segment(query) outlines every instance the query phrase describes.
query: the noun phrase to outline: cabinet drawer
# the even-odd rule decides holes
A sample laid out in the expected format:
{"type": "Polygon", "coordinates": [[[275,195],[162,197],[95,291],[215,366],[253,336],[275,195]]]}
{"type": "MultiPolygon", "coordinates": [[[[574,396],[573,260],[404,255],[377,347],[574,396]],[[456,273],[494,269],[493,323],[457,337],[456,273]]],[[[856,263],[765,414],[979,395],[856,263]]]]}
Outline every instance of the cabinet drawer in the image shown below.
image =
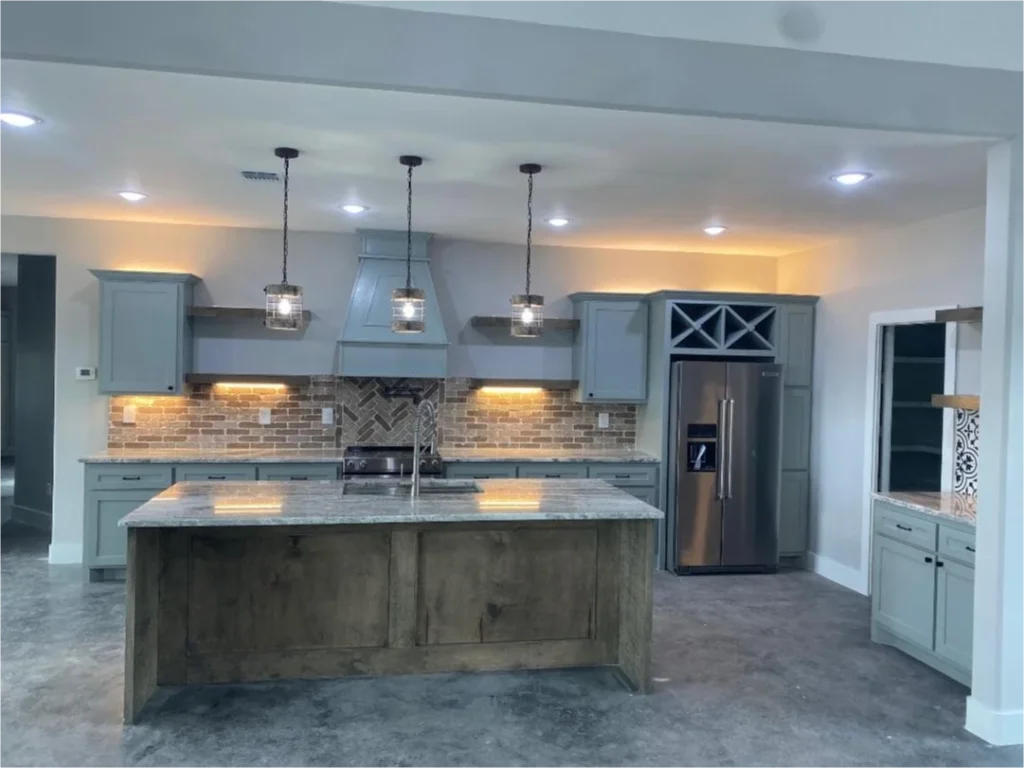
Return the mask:
{"type": "Polygon", "coordinates": [[[589,467],[589,478],[594,479],[601,479],[615,486],[655,486],[657,478],[657,467],[653,465],[638,465],[634,464],[616,465],[594,464],[589,467]]]}
{"type": "Polygon", "coordinates": [[[932,552],[936,551],[937,531],[938,526],[935,522],[927,521],[908,515],[903,514],[889,506],[876,504],[875,509],[875,528],[880,534],[921,548],[932,552]]]}
{"type": "Polygon", "coordinates": [[[338,464],[269,464],[256,466],[258,480],[271,481],[279,481],[336,480],[338,476],[338,464]]]}
{"type": "Polygon", "coordinates": [[[939,525],[939,535],[938,552],[942,555],[949,557],[974,567],[975,562],[975,538],[973,534],[944,525],[939,525]]]}
{"type": "Polygon", "coordinates": [[[653,487],[622,487],[623,491],[648,504],[657,507],[657,489],[653,487]]]}
{"type": "Polygon", "coordinates": [[[516,468],[515,464],[476,462],[466,462],[464,463],[454,463],[446,464],[444,468],[445,476],[449,478],[490,479],[494,478],[507,479],[516,477],[516,468]]]}
{"type": "Polygon", "coordinates": [[[519,464],[518,469],[518,477],[523,478],[576,479],[583,479],[587,477],[587,465],[555,462],[556,463],[539,463],[519,464]]]}
{"type": "Polygon", "coordinates": [[[157,465],[98,464],[85,466],[85,490],[100,490],[163,489],[172,485],[172,467],[168,465],[157,465]]]}
{"type": "Polygon", "coordinates": [[[257,476],[255,465],[233,464],[184,464],[175,467],[175,482],[196,481],[200,482],[232,480],[239,481],[255,481],[257,476]]]}

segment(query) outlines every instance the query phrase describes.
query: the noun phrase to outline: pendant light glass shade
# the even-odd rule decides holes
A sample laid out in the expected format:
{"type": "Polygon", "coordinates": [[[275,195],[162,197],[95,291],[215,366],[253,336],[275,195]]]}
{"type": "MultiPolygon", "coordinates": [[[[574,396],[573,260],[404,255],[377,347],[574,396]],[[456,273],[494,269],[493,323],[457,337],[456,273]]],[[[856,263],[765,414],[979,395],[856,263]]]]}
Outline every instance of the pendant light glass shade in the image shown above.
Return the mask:
{"type": "Polygon", "coordinates": [[[393,289],[391,300],[391,331],[397,333],[422,333],[425,329],[425,292],[421,289],[412,287],[411,268],[412,240],[412,179],[413,169],[423,163],[421,156],[404,155],[399,158],[400,163],[407,167],[407,250],[405,287],[393,289]]]}
{"type": "Polygon", "coordinates": [[[270,284],[265,287],[266,303],[265,325],[268,329],[294,331],[301,330],[305,323],[305,316],[303,311],[302,288],[288,283],[287,277],[288,255],[288,214],[290,167],[290,161],[298,157],[298,150],[285,147],[279,147],[274,150],[276,156],[284,161],[283,226],[282,267],[282,281],[278,284],[270,284]]]}
{"type": "Polygon", "coordinates": [[[515,337],[537,337],[541,336],[543,325],[544,296],[529,294],[516,294],[511,297],[512,308],[511,329],[511,335],[515,337]]]}
{"type": "Polygon", "coordinates": [[[542,336],[544,297],[530,292],[532,243],[532,219],[533,177],[543,169],[539,164],[528,163],[520,165],[519,170],[528,176],[527,219],[525,292],[511,296],[512,314],[510,329],[512,337],[536,338],[542,336]]]}

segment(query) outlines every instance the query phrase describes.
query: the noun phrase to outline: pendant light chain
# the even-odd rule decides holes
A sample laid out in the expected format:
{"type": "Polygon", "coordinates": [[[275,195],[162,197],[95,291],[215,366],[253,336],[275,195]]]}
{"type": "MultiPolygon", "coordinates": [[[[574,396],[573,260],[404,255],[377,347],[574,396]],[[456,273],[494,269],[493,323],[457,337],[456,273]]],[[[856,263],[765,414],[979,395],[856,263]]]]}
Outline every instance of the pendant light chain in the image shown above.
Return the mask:
{"type": "Polygon", "coordinates": [[[411,262],[412,240],[412,184],[413,166],[409,165],[407,169],[407,264],[406,289],[411,289],[411,262]]]}
{"type": "Polygon", "coordinates": [[[288,237],[288,216],[289,194],[289,173],[290,159],[286,156],[284,159],[284,183],[283,206],[283,251],[282,274],[282,284],[287,285],[288,237]]]}
{"type": "Polygon", "coordinates": [[[531,262],[532,240],[532,206],[534,182],[534,173],[529,173],[528,180],[527,221],[528,225],[526,243],[526,278],[525,293],[530,295],[531,262]]]}

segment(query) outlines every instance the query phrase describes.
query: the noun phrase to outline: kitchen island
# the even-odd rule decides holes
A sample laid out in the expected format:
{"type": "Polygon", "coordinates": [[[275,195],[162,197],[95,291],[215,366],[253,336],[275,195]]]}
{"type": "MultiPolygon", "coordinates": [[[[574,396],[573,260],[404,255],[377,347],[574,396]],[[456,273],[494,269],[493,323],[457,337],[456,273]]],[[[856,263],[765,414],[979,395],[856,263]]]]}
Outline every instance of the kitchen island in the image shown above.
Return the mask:
{"type": "Polygon", "coordinates": [[[644,693],[649,687],[654,529],[663,512],[599,480],[516,479],[512,480],[424,480],[420,497],[411,499],[406,483],[373,481],[176,483],[121,520],[128,530],[124,720],[134,723],[157,687],[275,679],[613,665],[625,684],[644,693]]]}

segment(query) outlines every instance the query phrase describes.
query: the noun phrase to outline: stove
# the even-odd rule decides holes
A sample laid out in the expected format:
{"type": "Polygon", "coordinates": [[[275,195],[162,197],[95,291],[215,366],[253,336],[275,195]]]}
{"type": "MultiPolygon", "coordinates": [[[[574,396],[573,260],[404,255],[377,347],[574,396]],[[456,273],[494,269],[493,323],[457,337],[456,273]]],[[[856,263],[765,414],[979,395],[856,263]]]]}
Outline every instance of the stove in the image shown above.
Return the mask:
{"type": "MultiPolygon", "coordinates": [[[[345,449],[342,470],[344,479],[359,477],[412,477],[414,446],[404,445],[402,446],[350,446],[345,449]]],[[[420,455],[420,476],[441,476],[443,471],[440,456],[436,453],[421,448],[420,455]]]]}

